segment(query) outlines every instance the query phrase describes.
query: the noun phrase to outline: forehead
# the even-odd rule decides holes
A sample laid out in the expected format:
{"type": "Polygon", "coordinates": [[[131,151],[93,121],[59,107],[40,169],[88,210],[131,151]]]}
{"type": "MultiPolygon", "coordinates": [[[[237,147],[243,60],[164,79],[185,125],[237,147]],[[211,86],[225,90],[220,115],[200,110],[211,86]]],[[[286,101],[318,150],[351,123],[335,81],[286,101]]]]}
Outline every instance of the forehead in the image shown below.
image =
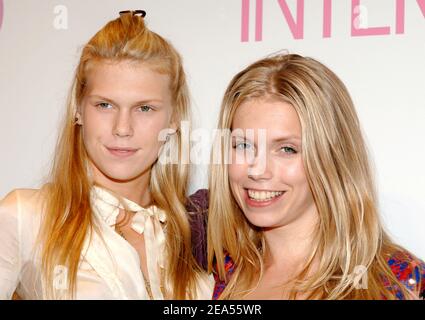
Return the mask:
{"type": "Polygon", "coordinates": [[[273,99],[250,99],[239,106],[234,115],[232,123],[232,129],[267,129],[267,135],[270,136],[269,133],[272,135],[296,135],[301,137],[301,126],[298,115],[294,107],[285,101],[273,99]]]}
{"type": "Polygon", "coordinates": [[[168,75],[160,73],[156,71],[146,63],[134,62],[126,60],[120,61],[115,61],[102,60],[93,62],[88,65],[86,72],[87,92],[98,91],[104,91],[109,94],[115,92],[122,93],[137,92],[144,93],[149,92],[153,94],[170,95],[170,79],[168,75]]]}

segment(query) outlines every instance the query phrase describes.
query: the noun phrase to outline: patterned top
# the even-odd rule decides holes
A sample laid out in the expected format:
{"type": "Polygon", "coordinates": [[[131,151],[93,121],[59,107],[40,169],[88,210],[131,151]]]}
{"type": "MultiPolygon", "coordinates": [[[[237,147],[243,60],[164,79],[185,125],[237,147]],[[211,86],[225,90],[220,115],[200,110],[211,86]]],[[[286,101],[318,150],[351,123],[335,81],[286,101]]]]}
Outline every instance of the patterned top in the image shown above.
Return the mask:
{"type": "Polygon", "coordinates": [[[200,189],[190,196],[186,204],[186,209],[189,214],[191,228],[192,250],[193,254],[197,261],[199,265],[203,267],[203,269],[207,270],[207,240],[206,233],[207,223],[208,201],[208,191],[205,189],[200,189]]]}
{"type": "MultiPolygon", "coordinates": [[[[186,208],[191,216],[192,242],[194,255],[201,266],[207,269],[207,251],[206,232],[208,204],[208,189],[201,189],[189,197],[186,208]]],[[[399,251],[392,255],[387,261],[392,271],[400,282],[404,284],[407,289],[412,290],[416,288],[420,288],[420,297],[425,300],[425,263],[414,257],[406,251],[399,251]]],[[[215,273],[214,276],[216,281],[213,296],[214,300],[218,299],[227,284],[223,281],[220,281],[215,273]]],[[[387,279],[383,277],[383,283],[386,289],[396,292],[396,298],[401,300],[405,299],[400,288],[391,284],[387,279]]],[[[228,279],[232,275],[235,267],[230,255],[225,255],[225,270],[228,279]]]]}
{"type": "MultiPolygon", "coordinates": [[[[406,251],[398,251],[389,258],[387,262],[396,277],[407,289],[412,290],[419,287],[420,297],[421,299],[425,300],[425,264],[422,260],[415,258],[406,251]]],[[[383,284],[387,290],[394,291],[397,299],[400,300],[405,300],[403,293],[399,286],[391,284],[388,279],[383,277],[383,284]]],[[[216,282],[213,294],[213,300],[217,300],[224,290],[226,286],[226,282],[219,279],[217,274],[214,274],[216,282]]],[[[226,253],[225,258],[225,266],[226,276],[228,280],[233,273],[235,266],[230,256],[226,253]]],[[[386,299],[383,295],[381,299],[386,299]]]]}

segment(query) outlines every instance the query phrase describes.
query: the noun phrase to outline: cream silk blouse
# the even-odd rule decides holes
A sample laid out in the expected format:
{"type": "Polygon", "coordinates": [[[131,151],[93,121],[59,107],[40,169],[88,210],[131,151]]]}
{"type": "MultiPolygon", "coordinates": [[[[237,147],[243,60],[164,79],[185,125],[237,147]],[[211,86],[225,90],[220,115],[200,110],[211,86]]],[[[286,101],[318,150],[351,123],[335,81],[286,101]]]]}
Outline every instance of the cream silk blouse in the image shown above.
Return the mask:
{"type": "MultiPolygon", "coordinates": [[[[79,268],[77,274],[76,299],[149,299],[140,265],[140,258],[135,249],[123,238],[115,232],[114,226],[121,207],[117,198],[107,191],[99,187],[93,187],[91,194],[91,204],[96,223],[100,231],[101,237],[94,231],[91,238],[87,237],[82,252],[79,268]]],[[[0,300],[11,298],[15,290],[22,299],[45,299],[41,278],[39,247],[35,244],[41,221],[43,196],[40,190],[19,189],[12,192],[0,202],[0,300]]],[[[159,275],[164,265],[164,244],[165,238],[162,225],[166,222],[166,214],[155,206],[146,209],[127,199],[123,199],[127,208],[135,213],[130,226],[137,232],[144,234],[145,240],[147,262],[151,291],[154,299],[164,299],[160,286],[159,275]]],[[[198,299],[211,299],[214,283],[212,276],[205,275],[198,279],[198,299]]],[[[61,289],[66,282],[66,269],[60,266],[55,269],[55,288],[61,289]]]]}

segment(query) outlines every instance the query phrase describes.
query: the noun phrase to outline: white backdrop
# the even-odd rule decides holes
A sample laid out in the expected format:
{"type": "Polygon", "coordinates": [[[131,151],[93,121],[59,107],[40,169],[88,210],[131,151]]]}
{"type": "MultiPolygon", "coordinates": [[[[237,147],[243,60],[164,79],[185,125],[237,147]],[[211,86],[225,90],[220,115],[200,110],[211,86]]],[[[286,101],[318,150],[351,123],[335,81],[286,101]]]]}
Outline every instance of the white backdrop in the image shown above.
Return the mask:
{"type": "MultiPolygon", "coordinates": [[[[298,0],[299,7],[297,19],[297,0],[178,0],[127,0],[42,0],[0,0],[0,146],[0,198],[15,188],[34,188],[39,186],[49,169],[59,121],[62,115],[69,86],[82,47],[89,38],[109,20],[117,17],[120,10],[131,9],[146,9],[148,27],[172,41],[183,56],[192,94],[196,126],[212,130],[215,126],[221,98],[228,83],[235,73],[255,60],[280,50],[311,56],[323,62],[338,74],[349,88],[357,108],[375,165],[383,217],[388,230],[397,241],[425,259],[425,154],[424,147],[425,127],[423,123],[425,116],[425,0],[298,0]],[[372,34],[360,36],[352,33],[352,19],[355,27],[372,34]],[[286,2],[288,7],[286,12],[281,8],[286,2]]],[[[197,166],[191,185],[191,191],[207,185],[207,166],[197,166]]]]}

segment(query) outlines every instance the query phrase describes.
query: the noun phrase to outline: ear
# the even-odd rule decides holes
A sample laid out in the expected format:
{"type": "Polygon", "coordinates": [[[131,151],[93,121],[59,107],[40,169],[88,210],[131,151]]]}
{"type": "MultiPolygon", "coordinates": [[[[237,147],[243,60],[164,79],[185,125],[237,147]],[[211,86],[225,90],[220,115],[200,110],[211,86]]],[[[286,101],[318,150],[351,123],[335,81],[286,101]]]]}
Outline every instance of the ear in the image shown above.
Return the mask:
{"type": "Polygon", "coordinates": [[[77,111],[75,117],[75,124],[80,125],[84,124],[82,122],[82,118],[80,112],[77,111]]]}

